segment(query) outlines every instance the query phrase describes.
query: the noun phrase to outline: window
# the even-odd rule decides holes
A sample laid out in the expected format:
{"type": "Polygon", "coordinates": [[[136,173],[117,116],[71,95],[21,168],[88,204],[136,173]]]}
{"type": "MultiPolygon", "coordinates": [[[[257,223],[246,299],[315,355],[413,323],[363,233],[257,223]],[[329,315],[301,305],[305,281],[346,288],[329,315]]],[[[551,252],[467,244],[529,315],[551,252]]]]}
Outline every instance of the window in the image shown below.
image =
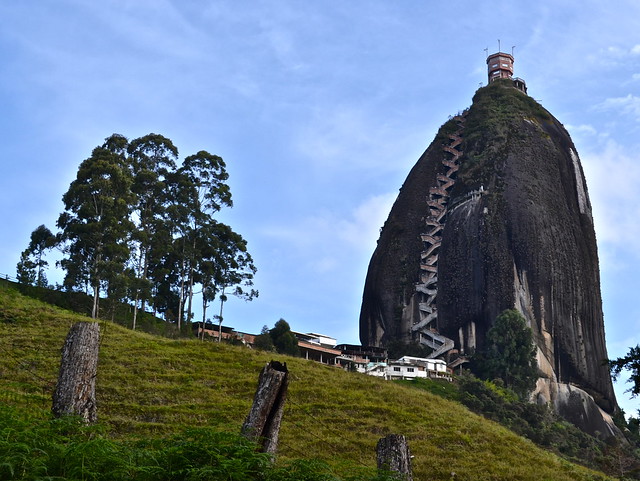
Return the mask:
{"type": "Polygon", "coordinates": [[[508,68],[510,66],[508,64],[504,63],[503,62],[502,67],[508,68]]]}
{"type": "Polygon", "coordinates": [[[409,367],[408,369],[407,367],[407,372],[414,372],[414,368],[413,367],[409,367]]]}
{"type": "Polygon", "coordinates": [[[401,368],[399,367],[395,367],[393,368],[394,372],[400,372],[401,370],[401,368]]]}
{"type": "Polygon", "coordinates": [[[498,66],[497,62],[496,64],[494,64],[493,63],[492,68],[497,68],[498,66]]]}

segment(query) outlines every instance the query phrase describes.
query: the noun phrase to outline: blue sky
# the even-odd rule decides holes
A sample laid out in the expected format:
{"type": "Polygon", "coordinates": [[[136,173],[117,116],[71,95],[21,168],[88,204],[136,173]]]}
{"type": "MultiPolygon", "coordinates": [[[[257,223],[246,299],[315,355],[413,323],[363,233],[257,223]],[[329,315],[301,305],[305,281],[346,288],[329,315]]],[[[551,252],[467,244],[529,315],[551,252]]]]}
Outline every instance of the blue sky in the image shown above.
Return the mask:
{"type": "MultiPolygon", "coordinates": [[[[0,273],[11,275],[33,229],[43,223],[53,229],[62,207],[61,197],[75,177],[77,167],[103,139],[116,131],[132,139],[154,131],[173,139],[183,157],[203,149],[222,156],[227,163],[235,206],[220,217],[246,238],[259,271],[255,280],[261,296],[251,303],[233,300],[226,305],[225,323],[251,333],[284,317],[295,330],[327,333],[349,343],[358,343],[358,314],[367,265],[389,208],[408,172],[447,118],[470,105],[474,91],[486,80],[485,49],[509,51],[515,45],[515,75],[526,79],[530,94],[567,126],[580,154],[594,210],[599,249],[608,350],[611,357],[623,355],[629,346],[640,343],[640,307],[635,297],[640,290],[640,157],[640,3],[634,0],[594,1],[515,2],[511,1],[288,1],[112,0],[45,0],[0,3],[0,106],[1,158],[0,193],[0,273]]],[[[623,383],[617,392],[621,403],[627,399],[623,383]]],[[[624,406],[628,412],[639,408],[636,401],[624,406]]],[[[50,271],[50,282],[61,278],[50,271]]]]}

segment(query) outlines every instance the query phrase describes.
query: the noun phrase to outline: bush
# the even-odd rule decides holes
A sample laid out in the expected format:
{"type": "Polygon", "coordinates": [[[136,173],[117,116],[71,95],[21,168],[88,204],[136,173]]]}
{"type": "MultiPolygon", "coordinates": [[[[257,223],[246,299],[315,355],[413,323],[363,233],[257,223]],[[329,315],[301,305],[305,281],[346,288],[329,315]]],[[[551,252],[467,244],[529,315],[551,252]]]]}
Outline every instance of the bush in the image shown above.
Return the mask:
{"type": "Polygon", "coordinates": [[[536,359],[536,350],[533,340],[532,332],[519,312],[515,310],[504,310],[496,319],[487,334],[485,349],[475,355],[472,364],[472,371],[481,378],[491,380],[500,379],[523,399],[527,397],[528,393],[533,389],[538,378],[538,371],[536,359]]]}
{"type": "MultiPolygon", "coordinates": [[[[210,428],[190,429],[178,435],[163,439],[143,439],[136,441],[120,441],[109,438],[101,426],[86,426],[77,418],[68,416],[60,419],[43,420],[25,419],[14,409],[0,405],[0,478],[4,481],[53,479],[57,480],[112,481],[128,480],[141,481],[290,481],[341,481],[328,464],[317,460],[295,460],[284,466],[275,466],[271,455],[258,452],[254,443],[239,435],[216,431],[210,428]]],[[[366,467],[359,475],[350,477],[348,481],[390,481],[395,478],[366,467]]]]}
{"type": "Polygon", "coordinates": [[[473,411],[497,422],[543,447],[574,461],[593,467],[602,468],[602,463],[597,460],[602,458],[603,443],[562,419],[546,405],[533,404],[521,399],[511,390],[500,386],[494,382],[478,379],[468,372],[459,377],[460,401],[473,411]]]}

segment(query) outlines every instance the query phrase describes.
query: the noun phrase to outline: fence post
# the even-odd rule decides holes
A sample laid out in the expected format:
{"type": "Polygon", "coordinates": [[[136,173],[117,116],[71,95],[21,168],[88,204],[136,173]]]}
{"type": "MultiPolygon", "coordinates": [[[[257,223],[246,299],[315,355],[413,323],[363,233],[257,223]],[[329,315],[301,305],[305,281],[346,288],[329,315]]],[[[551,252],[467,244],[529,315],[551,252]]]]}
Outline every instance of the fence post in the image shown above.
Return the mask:
{"type": "Polygon", "coordinates": [[[288,371],[286,365],[273,360],[264,366],[259,376],[257,388],[251,409],[240,431],[246,437],[259,443],[262,453],[276,453],[279,433],[288,386],[288,371]]]}
{"type": "Polygon", "coordinates": [[[399,435],[391,434],[379,440],[376,447],[377,457],[377,463],[378,469],[382,469],[396,473],[399,473],[404,481],[413,481],[411,463],[411,456],[407,441],[404,435],[399,435]]]}
{"type": "Polygon", "coordinates": [[[95,381],[97,370],[100,331],[98,323],[92,322],[79,322],[71,326],[63,347],[59,375],[53,398],[52,412],[57,418],[68,414],[81,416],[86,423],[94,423],[97,419],[95,392],[95,381]]]}

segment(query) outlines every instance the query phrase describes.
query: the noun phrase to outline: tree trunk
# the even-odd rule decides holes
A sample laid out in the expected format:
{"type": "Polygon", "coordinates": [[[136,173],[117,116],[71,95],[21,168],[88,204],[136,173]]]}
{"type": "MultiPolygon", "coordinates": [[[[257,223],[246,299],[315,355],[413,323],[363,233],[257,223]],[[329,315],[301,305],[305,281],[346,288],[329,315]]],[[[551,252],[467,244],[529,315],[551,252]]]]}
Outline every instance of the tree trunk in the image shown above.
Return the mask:
{"type": "MultiPolygon", "coordinates": [[[[143,252],[144,252],[142,259],[143,264],[142,271],[142,279],[145,285],[146,285],[148,278],[148,250],[144,248],[143,252]]],[[[141,306],[140,308],[141,312],[144,312],[146,305],[146,299],[144,294],[141,299],[141,306]]],[[[138,296],[138,290],[136,293],[136,299],[138,296]]]]}
{"type": "Polygon", "coordinates": [[[99,284],[96,284],[93,289],[94,293],[93,294],[92,315],[91,317],[96,320],[98,316],[99,294],[99,284]]]}
{"type": "Polygon", "coordinates": [[[194,236],[192,248],[192,257],[191,261],[189,265],[189,275],[188,298],[188,302],[187,317],[186,322],[191,322],[192,312],[193,288],[194,282],[194,275],[195,267],[194,269],[195,259],[195,255],[196,241],[194,236]]]}
{"type": "MultiPolygon", "coordinates": [[[[181,279],[179,295],[179,299],[178,320],[178,331],[180,332],[181,328],[181,324],[183,311],[184,287],[184,270],[185,266],[183,259],[182,266],[181,275],[181,279]]],[[[183,251],[184,254],[184,248],[183,251]]]]}
{"type": "Polygon", "coordinates": [[[406,481],[413,481],[411,463],[411,456],[407,441],[404,436],[391,434],[379,440],[376,448],[378,469],[382,469],[400,474],[402,479],[406,481]]]}
{"type": "Polygon", "coordinates": [[[223,285],[222,291],[220,297],[220,309],[218,319],[218,325],[219,323],[218,330],[218,342],[221,342],[222,338],[222,334],[223,310],[223,306],[226,299],[225,292],[225,288],[223,285]]]}
{"type": "Polygon", "coordinates": [[[71,326],[63,347],[58,382],[53,397],[52,413],[57,417],[65,415],[80,415],[86,423],[94,423],[97,419],[95,393],[95,386],[99,349],[99,323],[79,322],[71,326]]]}
{"type": "Polygon", "coordinates": [[[258,443],[262,452],[275,453],[277,449],[279,431],[283,414],[284,403],[286,398],[288,383],[288,371],[286,365],[276,361],[270,361],[262,370],[259,377],[257,389],[254,398],[252,407],[241,429],[242,435],[258,443]]]}
{"type": "Polygon", "coordinates": [[[204,340],[205,335],[204,328],[205,330],[206,317],[206,313],[208,305],[208,303],[206,293],[206,286],[203,286],[202,298],[203,302],[202,317],[202,326],[201,337],[203,342],[204,340]]]}
{"type": "Polygon", "coordinates": [[[132,330],[136,330],[136,325],[138,308],[139,296],[139,292],[137,289],[134,301],[134,308],[132,324],[132,330]]]}

